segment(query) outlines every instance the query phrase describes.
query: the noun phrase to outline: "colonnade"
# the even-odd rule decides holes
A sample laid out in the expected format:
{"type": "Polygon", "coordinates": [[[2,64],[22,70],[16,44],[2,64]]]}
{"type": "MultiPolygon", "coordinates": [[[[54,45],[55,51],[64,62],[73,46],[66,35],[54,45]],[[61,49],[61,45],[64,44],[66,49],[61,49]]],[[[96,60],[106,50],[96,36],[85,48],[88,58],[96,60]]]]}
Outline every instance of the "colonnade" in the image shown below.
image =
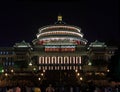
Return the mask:
{"type": "Polygon", "coordinates": [[[40,69],[47,70],[72,70],[75,69],[73,70],[78,69],[82,69],[81,64],[82,63],[81,60],[81,56],[40,56],[39,59],[39,69],[42,70],[40,69]]]}

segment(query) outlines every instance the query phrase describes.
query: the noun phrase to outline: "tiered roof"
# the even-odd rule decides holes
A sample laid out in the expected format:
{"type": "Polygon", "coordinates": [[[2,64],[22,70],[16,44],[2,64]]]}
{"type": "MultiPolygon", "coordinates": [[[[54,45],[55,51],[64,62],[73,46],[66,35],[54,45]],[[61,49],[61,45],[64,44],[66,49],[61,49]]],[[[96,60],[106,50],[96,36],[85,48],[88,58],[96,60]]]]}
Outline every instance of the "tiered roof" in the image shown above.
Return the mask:
{"type": "Polygon", "coordinates": [[[62,41],[61,42],[61,43],[65,40],[69,40],[68,41],[67,43],[71,43],[71,42],[76,44],[80,43],[85,44],[87,43],[87,40],[83,38],[83,33],[81,33],[81,28],[71,25],[68,25],[62,21],[62,16],[58,16],[58,20],[55,24],[46,26],[39,28],[37,35],[37,39],[33,40],[33,44],[36,45],[34,44],[39,44],[43,45],[44,42],[44,45],[50,43],[54,42],[52,41],[56,41],[56,42],[56,43],[60,45],[59,43],[57,43],[58,42],[62,41]]]}

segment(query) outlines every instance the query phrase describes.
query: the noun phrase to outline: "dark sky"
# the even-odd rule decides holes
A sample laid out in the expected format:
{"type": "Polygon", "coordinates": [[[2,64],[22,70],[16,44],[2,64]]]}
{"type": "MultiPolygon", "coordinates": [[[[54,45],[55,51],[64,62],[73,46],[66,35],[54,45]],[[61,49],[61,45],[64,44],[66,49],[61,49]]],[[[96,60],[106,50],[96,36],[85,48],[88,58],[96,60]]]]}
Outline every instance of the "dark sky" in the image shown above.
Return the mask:
{"type": "Polygon", "coordinates": [[[67,24],[74,25],[80,27],[85,39],[87,39],[89,43],[96,40],[96,39],[100,41],[105,42],[109,45],[120,45],[120,39],[119,34],[120,36],[118,25],[119,13],[118,4],[118,0],[96,0],[92,1],[92,0],[85,1],[85,0],[77,2],[73,1],[67,2],[57,2],[51,1],[53,2],[47,1],[38,1],[34,2],[30,1],[12,1],[10,0],[9,2],[5,1],[0,3],[0,47],[7,46],[13,46],[16,42],[20,42],[23,40],[32,43],[32,40],[36,38],[36,34],[38,33],[38,28],[42,27],[42,26],[54,24],[57,20],[57,16],[60,12],[63,17],[63,21],[67,23],[67,24]]]}

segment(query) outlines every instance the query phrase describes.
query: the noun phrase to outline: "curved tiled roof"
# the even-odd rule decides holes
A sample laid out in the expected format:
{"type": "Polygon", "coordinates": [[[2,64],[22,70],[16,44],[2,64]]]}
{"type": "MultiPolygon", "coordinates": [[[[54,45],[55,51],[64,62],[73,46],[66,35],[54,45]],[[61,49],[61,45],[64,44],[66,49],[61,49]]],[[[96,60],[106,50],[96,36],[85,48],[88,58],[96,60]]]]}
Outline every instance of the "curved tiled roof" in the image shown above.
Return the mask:
{"type": "Polygon", "coordinates": [[[37,40],[36,38],[33,42],[34,44],[38,42],[37,41],[45,40],[43,41],[48,40],[58,40],[56,41],[61,40],[62,41],[66,39],[69,40],[73,40],[80,41],[84,43],[85,42],[86,44],[87,40],[83,39],[83,33],[81,33],[81,28],[80,28],[76,26],[66,24],[63,22],[62,21],[61,16],[59,21],[58,19],[58,22],[52,25],[48,25],[40,28],[38,29],[38,33],[36,34],[37,36],[37,40]]]}

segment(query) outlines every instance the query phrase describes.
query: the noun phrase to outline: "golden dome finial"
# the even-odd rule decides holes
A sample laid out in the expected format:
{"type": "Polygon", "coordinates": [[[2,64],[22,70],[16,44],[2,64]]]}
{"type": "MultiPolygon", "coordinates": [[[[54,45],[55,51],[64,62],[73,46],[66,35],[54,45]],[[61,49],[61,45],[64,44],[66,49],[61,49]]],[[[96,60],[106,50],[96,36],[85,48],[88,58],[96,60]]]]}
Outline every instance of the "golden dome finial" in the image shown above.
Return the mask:
{"type": "Polygon", "coordinates": [[[62,21],[62,16],[60,15],[58,15],[58,21],[62,21]]]}

